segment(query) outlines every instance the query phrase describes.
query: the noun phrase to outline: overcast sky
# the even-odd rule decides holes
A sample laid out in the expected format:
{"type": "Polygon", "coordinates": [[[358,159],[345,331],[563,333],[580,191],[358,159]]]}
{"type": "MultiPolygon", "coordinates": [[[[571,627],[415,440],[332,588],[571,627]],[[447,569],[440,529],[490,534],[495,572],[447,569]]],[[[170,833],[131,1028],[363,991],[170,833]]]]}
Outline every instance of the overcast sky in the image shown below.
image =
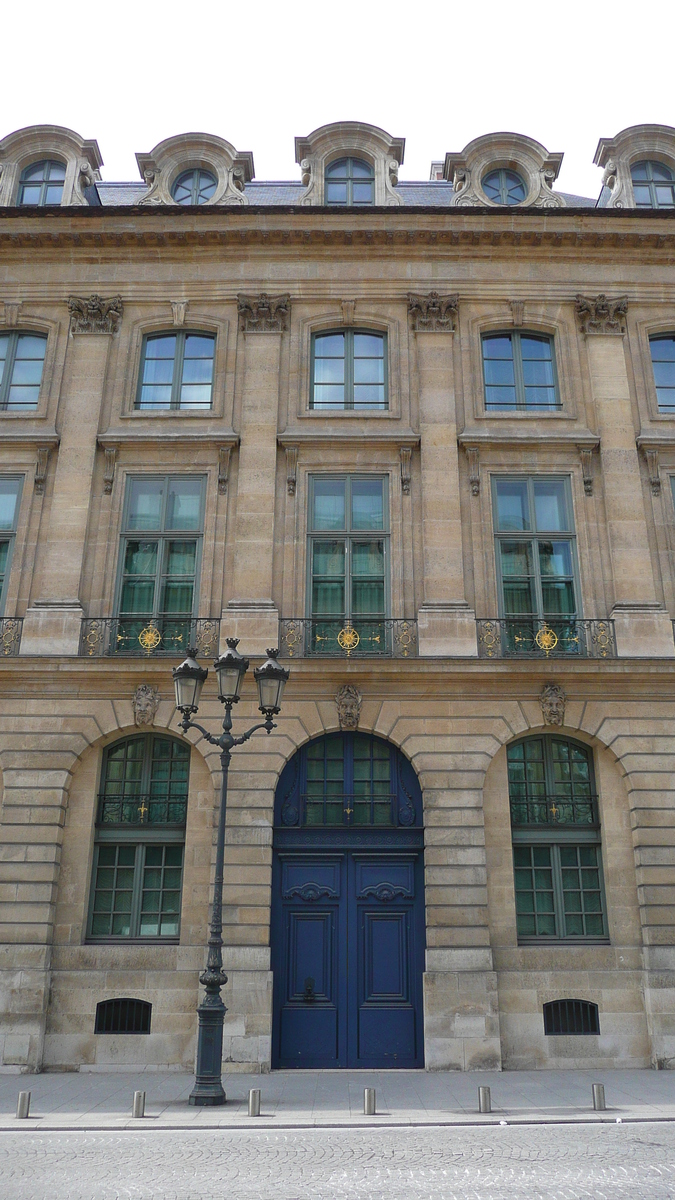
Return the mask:
{"type": "Polygon", "coordinates": [[[407,141],[402,179],[428,179],[431,160],[462,149],[470,139],[490,131],[511,130],[530,135],[565,157],[557,188],[595,197],[600,189],[600,171],[592,165],[597,139],[643,121],[675,125],[675,94],[672,65],[675,4],[670,0],[629,5],[625,0],[541,0],[458,2],[454,0],[332,0],[179,0],[36,1],[11,4],[5,0],[1,23],[0,136],[29,124],[62,124],[100,142],[104,180],[139,180],[134,152],[149,151],[164,137],[188,131],[213,132],[254,155],[257,179],[298,179],[293,139],[333,120],[356,119],[372,123],[407,141]]]}

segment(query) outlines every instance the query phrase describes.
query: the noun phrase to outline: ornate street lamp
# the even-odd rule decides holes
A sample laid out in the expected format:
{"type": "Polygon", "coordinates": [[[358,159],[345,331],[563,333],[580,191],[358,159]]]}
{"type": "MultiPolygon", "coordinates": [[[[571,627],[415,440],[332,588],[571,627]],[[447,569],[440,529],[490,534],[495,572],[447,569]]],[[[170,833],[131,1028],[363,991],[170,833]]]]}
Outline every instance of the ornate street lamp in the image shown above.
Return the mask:
{"type": "Polygon", "coordinates": [[[189,1098],[190,1105],[222,1105],[226,1098],[221,1082],[223,1026],[226,1009],[221,997],[221,988],[228,980],[222,969],[222,903],[227,787],[232,748],[247,742],[255,731],[265,729],[268,735],[276,726],[272,719],[280,710],[282,695],[291,672],[277,662],[278,649],[268,649],[266,663],[253,670],[259,696],[259,708],[266,719],[238,737],[232,737],[232,708],[238,701],[249,662],[237,652],[238,639],[227,639],[227,651],[214,662],[220,700],[225,706],[222,735],[215,737],[190,718],[198,709],[200,696],[208,671],[197,664],[194,650],[190,650],[185,661],[173,671],[176,707],[182,714],[181,728],[185,734],[191,728],[197,728],[206,740],[221,749],[222,785],[217,839],[213,905],[209,932],[207,966],[200,978],[205,994],[198,1008],[199,1024],[195,1084],[189,1098]]]}

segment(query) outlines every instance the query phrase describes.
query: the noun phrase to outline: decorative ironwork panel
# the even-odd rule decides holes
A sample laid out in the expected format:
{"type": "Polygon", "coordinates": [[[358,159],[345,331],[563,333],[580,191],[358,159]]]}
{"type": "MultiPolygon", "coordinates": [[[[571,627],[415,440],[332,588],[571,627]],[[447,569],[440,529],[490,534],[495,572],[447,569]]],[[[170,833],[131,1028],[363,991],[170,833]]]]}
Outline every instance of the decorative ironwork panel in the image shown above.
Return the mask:
{"type": "Polygon", "coordinates": [[[159,797],[155,795],[140,795],[128,796],[105,793],[99,796],[99,826],[118,825],[175,825],[184,826],[186,822],[187,804],[187,794],[183,796],[166,795],[159,797]]]}
{"type": "Polygon", "coordinates": [[[2,618],[0,621],[0,652],[4,657],[17,656],[19,653],[23,622],[23,618],[2,618]]]}
{"type": "Polygon", "coordinates": [[[80,656],[93,657],[110,655],[131,656],[182,656],[191,648],[195,648],[198,655],[215,658],[219,654],[220,618],[142,620],[137,618],[87,618],[82,621],[80,641],[80,656]]]}
{"type": "Polygon", "coordinates": [[[597,798],[594,794],[583,797],[542,797],[542,799],[511,799],[511,825],[516,828],[537,826],[578,827],[587,826],[593,828],[598,826],[597,798]]]}
{"type": "Polygon", "coordinates": [[[617,656],[613,620],[591,620],[570,618],[546,619],[525,616],[512,618],[477,620],[479,657],[488,658],[521,657],[555,658],[562,657],[607,658],[617,656]]]}
{"type": "Polygon", "coordinates": [[[417,620],[366,618],[355,621],[347,621],[306,618],[280,619],[280,656],[289,658],[300,657],[328,657],[365,658],[378,657],[399,658],[416,657],[418,653],[417,620]]]}

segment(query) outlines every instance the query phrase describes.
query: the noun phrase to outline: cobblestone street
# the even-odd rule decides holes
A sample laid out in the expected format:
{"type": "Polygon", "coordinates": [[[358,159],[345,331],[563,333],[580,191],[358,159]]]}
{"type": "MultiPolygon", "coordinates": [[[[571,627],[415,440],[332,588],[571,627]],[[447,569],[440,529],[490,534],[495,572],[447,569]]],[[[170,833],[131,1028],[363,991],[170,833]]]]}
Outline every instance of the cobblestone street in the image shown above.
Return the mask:
{"type": "Polygon", "coordinates": [[[486,1128],[311,1129],[276,1131],[222,1130],[103,1133],[0,1132],[0,1195],[3,1200],[224,1200],[370,1200],[667,1200],[675,1194],[675,1124],[650,1122],[633,1124],[493,1126],[486,1128]]]}

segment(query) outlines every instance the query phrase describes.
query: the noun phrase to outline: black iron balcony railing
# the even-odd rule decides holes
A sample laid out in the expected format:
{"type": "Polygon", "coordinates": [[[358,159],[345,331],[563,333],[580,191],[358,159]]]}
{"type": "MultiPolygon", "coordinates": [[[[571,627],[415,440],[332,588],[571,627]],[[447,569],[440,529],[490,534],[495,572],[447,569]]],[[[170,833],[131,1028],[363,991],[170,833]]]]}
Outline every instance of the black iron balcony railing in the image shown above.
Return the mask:
{"type": "Polygon", "coordinates": [[[477,623],[479,657],[487,658],[520,657],[564,657],[607,658],[616,656],[616,646],[613,621],[569,618],[541,618],[524,616],[495,619],[480,619],[477,623]]]}
{"type": "Polygon", "coordinates": [[[404,658],[418,656],[417,620],[374,618],[359,618],[352,621],[338,619],[294,618],[279,620],[280,656],[291,658],[306,657],[333,657],[360,658],[377,657],[404,658]]]}
{"type": "Polygon", "coordinates": [[[171,825],[184,826],[186,822],[187,798],[185,794],[157,796],[153,795],[115,795],[108,793],[99,794],[99,825],[171,825]]]}
{"type": "Polygon", "coordinates": [[[511,814],[511,823],[513,827],[539,826],[544,825],[598,827],[597,795],[587,794],[586,796],[564,797],[551,797],[516,799],[512,797],[510,802],[511,814]]]}
{"type": "Polygon", "coordinates": [[[220,618],[151,619],[133,618],[85,618],[82,622],[79,652],[81,656],[94,657],[111,655],[118,656],[157,656],[184,655],[190,647],[196,647],[198,653],[205,657],[217,657],[219,650],[220,618]]]}
{"type": "Polygon", "coordinates": [[[19,655],[23,621],[22,618],[0,618],[0,654],[7,657],[19,655]]]}

